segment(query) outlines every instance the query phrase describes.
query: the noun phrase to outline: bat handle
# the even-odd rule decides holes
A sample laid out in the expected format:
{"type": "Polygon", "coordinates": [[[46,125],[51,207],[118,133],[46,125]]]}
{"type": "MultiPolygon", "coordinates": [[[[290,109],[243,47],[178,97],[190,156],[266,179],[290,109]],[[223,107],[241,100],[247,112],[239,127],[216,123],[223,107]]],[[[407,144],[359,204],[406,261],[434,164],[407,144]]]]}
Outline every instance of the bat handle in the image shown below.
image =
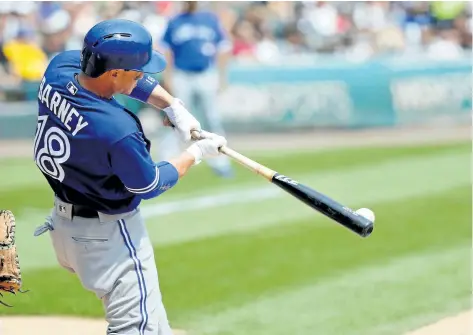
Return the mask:
{"type": "Polygon", "coordinates": [[[239,153],[228,147],[224,146],[225,147],[220,148],[220,152],[230,157],[245,167],[267,179],[269,182],[277,172],[270,169],[265,166],[254,161],[247,157],[242,155],[239,153]]]}
{"type": "MultiPolygon", "coordinates": [[[[245,156],[226,146],[222,146],[219,150],[221,153],[233,159],[237,162],[243,166],[260,175],[267,179],[269,182],[277,172],[270,169],[263,165],[256,162],[245,156]]],[[[197,140],[202,138],[200,132],[193,130],[191,133],[193,139],[197,140]]]]}
{"type": "Polygon", "coordinates": [[[200,131],[196,130],[191,130],[191,136],[193,140],[198,140],[202,139],[202,136],[200,131]]]}

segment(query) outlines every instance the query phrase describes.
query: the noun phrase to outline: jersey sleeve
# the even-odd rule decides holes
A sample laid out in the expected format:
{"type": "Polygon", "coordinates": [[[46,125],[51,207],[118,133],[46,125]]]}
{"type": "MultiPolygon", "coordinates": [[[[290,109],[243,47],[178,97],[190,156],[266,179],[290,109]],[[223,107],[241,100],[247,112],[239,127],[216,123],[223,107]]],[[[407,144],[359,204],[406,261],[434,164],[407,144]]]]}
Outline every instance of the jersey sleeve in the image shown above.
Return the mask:
{"type": "Polygon", "coordinates": [[[146,103],[148,99],[155,87],[159,84],[158,80],[149,75],[145,74],[142,79],[138,81],[137,85],[130,94],[129,97],[140,101],[146,103]]]}
{"type": "Polygon", "coordinates": [[[128,191],[144,199],[149,199],[158,196],[175,185],[178,180],[178,173],[175,167],[171,164],[167,162],[154,163],[147,150],[146,145],[141,133],[133,133],[113,145],[110,151],[110,160],[113,172],[118,176],[128,191]]]}

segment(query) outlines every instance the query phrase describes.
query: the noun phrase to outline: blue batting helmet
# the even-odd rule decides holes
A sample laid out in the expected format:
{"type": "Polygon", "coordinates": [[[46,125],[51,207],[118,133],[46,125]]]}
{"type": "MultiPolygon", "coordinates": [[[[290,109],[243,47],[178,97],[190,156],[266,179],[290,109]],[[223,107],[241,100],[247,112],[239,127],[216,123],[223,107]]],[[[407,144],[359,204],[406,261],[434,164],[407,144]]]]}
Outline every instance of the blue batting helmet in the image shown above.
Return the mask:
{"type": "Polygon", "coordinates": [[[116,69],[131,70],[149,73],[157,73],[163,71],[166,66],[166,62],[163,56],[159,53],[153,50],[152,37],[145,27],[138,23],[132,21],[120,19],[109,19],[101,22],[92,27],[85,36],[84,41],[81,58],[81,68],[84,73],[89,76],[95,78],[110,70],[116,69]]]}

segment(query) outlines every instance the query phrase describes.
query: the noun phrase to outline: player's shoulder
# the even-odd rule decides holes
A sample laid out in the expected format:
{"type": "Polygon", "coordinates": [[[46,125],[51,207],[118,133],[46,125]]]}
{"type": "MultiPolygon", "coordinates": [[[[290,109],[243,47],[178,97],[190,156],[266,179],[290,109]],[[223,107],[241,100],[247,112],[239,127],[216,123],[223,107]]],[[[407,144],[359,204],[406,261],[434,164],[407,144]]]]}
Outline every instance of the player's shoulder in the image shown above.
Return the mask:
{"type": "Polygon", "coordinates": [[[49,64],[47,71],[58,68],[67,69],[80,69],[80,65],[81,51],[79,50],[69,50],[60,53],[53,57],[49,64]]]}
{"type": "Polygon", "coordinates": [[[219,20],[218,16],[214,13],[210,11],[204,11],[204,10],[196,13],[196,14],[200,20],[201,20],[209,22],[216,22],[219,20]]]}
{"type": "Polygon", "coordinates": [[[216,13],[209,11],[203,11],[205,10],[198,12],[198,14],[205,18],[216,19],[218,19],[218,17],[216,13]]]}
{"type": "Polygon", "coordinates": [[[218,20],[218,16],[214,13],[210,11],[199,11],[191,15],[187,13],[180,13],[173,16],[168,20],[169,24],[177,24],[181,22],[186,22],[193,19],[194,18],[212,20],[218,20]]]}
{"type": "Polygon", "coordinates": [[[114,99],[104,105],[95,105],[89,109],[85,106],[82,113],[93,126],[90,128],[94,131],[93,137],[100,138],[102,142],[106,142],[109,146],[132,134],[140,131],[139,122],[132,112],[126,110],[119,102],[114,99]]]}
{"type": "Polygon", "coordinates": [[[177,13],[179,14],[172,15],[168,20],[168,26],[172,26],[179,25],[180,23],[185,21],[184,15],[181,13],[177,13]]]}
{"type": "Polygon", "coordinates": [[[52,58],[47,67],[45,71],[44,76],[47,82],[52,83],[58,83],[62,86],[62,82],[66,82],[70,81],[74,74],[80,71],[80,50],[71,50],[69,51],[61,52],[52,58]]]}

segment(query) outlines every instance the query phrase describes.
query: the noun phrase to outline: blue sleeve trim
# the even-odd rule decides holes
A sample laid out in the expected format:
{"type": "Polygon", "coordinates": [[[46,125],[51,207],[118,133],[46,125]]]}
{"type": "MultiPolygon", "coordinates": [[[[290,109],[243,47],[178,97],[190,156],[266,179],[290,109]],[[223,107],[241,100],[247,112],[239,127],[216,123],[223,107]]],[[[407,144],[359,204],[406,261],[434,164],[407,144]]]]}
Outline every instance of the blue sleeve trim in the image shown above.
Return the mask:
{"type": "Polygon", "coordinates": [[[159,181],[154,189],[142,194],[137,194],[143,199],[150,199],[160,195],[177,184],[179,177],[177,169],[171,164],[167,162],[160,162],[156,167],[158,172],[156,173],[160,176],[159,181]]]}
{"type": "Polygon", "coordinates": [[[156,166],[155,171],[155,177],[151,184],[143,188],[136,189],[130,188],[125,186],[128,191],[132,193],[139,194],[147,193],[148,192],[153,190],[158,185],[160,178],[159,179],[160,175],[159,170],[156,166]]]}
{"type": "Polygon", "coordinates": [[[171,164],[167,162],[154,163],[146,147],[146,144],[141,133],[133,133],[116,143],[112,148],[110,152],[111,166],[115,175],[119,177],[126,190],[143,199],[149,199],[157,196],[174,186],[177,182],[179,177],[177,169],[171,164]]]}

